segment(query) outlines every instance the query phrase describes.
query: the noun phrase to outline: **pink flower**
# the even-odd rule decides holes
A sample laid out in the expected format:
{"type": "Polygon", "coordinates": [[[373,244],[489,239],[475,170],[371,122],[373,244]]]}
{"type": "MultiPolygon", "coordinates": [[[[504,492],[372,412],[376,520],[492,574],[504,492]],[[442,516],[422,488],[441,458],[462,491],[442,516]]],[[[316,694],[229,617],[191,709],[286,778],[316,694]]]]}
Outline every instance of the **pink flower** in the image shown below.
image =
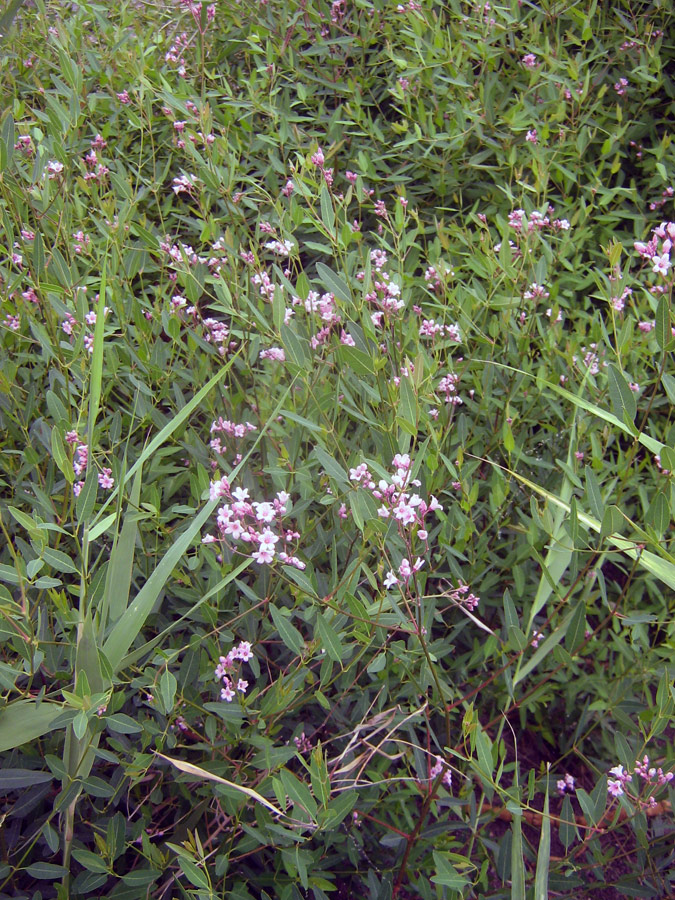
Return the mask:
{"type": "Polygon", "coordinates": [[[250,642],[244,641],[241,640],[234,652],[236,658],[240,659],[242,662],[246,662],[253,657],[252,647],[250,642]]]}
{"type": "Polygon", "coordinates": [[[50,160],[47,165],[47,170],[49,179],[54,179],[58,175],[62,173],[64,168],[63,164],[57,161],[50,160]]]}
{"type": "Polygon", "coordinates": [[[230,702],[234,699],[235,695],[234,691],[232,690],[231,683],[228,681],[225,686],[221,690],[221,699],[227,702],[230,702]]]}
{"type": "Polygon", "coordinates": [[[616,780],[608,779],[608,791],[613,797],[618,797],[624,794],[623,787],[620,781],[616,780]]]}
{"type": "Polygon", "coordinates": [[[660,256],[655,256],[652,261],[653,263],[653,267],[652,271],[657,274],[660,274],[665,277],[667,275],[671,265],[670,257],[668,251],[660,256]]]}
{"type": "Polygon", "coordinates": [[[274,558],[274,550],[264,549],[258,549],[252,553],[252,557],[254,561],[260,565],[267,564],[271,564],[274,558]]]}
{"type": "Polygon", "coordinates": [[[394,586],[394,585],[398,584],[398,580],[395,574],[390,570],[386,575],[383,581],[383,585],[387,590],[394,586]]]}
{"type": "Polygon", "coordinates": [[[101,487],[105,489],[112,489],[114,486],[114,480],[111,476],[112,469],[108,468],[103,468],[102,472],[98,476],[98,482],[101,487]]]}

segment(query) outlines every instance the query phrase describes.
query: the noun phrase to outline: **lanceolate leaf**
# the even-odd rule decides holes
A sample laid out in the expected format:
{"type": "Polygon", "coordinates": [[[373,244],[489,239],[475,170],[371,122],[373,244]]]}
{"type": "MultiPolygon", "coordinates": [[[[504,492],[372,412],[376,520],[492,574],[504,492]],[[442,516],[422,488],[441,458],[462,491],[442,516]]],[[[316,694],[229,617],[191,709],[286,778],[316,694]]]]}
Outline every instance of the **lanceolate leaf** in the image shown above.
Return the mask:
{"type": "Polygon", "coordinates": [[[13,749],[42,736],[50,731],[52,724],[63,711],[63,705],[44,702],[38,704],[29,700],[19,700],[0,710],[0,752],[13,749]]]}

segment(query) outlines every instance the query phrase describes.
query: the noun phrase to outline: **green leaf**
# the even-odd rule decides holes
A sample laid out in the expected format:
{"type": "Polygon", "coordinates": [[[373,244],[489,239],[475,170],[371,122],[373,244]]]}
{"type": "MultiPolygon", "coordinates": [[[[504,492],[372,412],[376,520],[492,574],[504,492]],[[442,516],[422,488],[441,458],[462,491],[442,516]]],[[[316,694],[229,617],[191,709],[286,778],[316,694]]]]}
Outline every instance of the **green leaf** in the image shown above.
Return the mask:
{"type": "Polygon", "coordinates": [[[625,421],[625,417],[632,422],[635,418],[637,411],[637,406],[635,397],[629,386],[622,372],[614,365],[610,364],[608,368],[608,380],[610,399],[614,413],[618,419],[625,421]]]}
{"type": "Polygon", "coordinates": [[[50,772],[40,771],[22,768],[2,768],[0,771],[0,793],[29,787],[34,785],[48,782],[52,780],[54,776],[50,772]]]}
{"type": "Polygon", "coordinates": [[[335,225],[335,214],[331,196],[325,181],[323,182],[320,195],[321,219],[327,231],[331,237],[334,237],[335,225]]]}
{"type": "Polygon", "coordinates": [[[86,712],[80,709],[72,723],[72,729],[75,736],[80,742],[83,738],[87,731],[88,723],[88,718],[86,712]]]}
{"type": "Polygon", "coordinates": [[[68,874],[68,870],[64,867],[56,864],[41,861],[32,864],[26,868],[26,872],[29,876],[38,880],[49,880],[54,883],[68,874]]]}
{"type": "Polygon", "coordinates": [[[316,444],[312,452],[326,473],[338,483],[343,488],[348,488],[350,484],[347,473],[343,467],[324,449],[316,444]]]}
{"type": "Polygon", "coordinates": [[[551,823],[549,813],[549,780],[547,776],[543,811],[542,812],[542,822],[537,859],[534,890],[534,900],[548,900],[549,896],[548,885],[548,879],[550,860],[551,841],[550,830],[551,823]]]}
{"type": "Polygon", "coordinates": [[[67,573],[79,573],[78,569],[73,563],[71,559],[66,553],[49,547],[45,547],[41,554],[41,558],[54,569],[60,572],[67,573]]]}
{"type": "Polygon", "coordinates": [[[675,404],[675,377],[669,374],[664,372],[661,377],[661,382],[666,392],[668,398],[672,404],[675,404]]]}
{"type": "Polygon", "coordinates": [[[115,713],[105,717],[105,722],[110,731],[126,734],[130,734],[142,732],[143,728],[137,721],[126,715],[121,713],[115,713]]]}
{"type": "Polygon", "coordinates": [[[338,349],[338,356],[343,367],[347,369],[351,369],[356,375],[363,377],[374,376],[375,373],[373,361],[370,355],[359,348],[341,344],[338,349]]]}
{"type": "Polygon", "coordinates": [[[286,324],[282,324],[280,330],[281,340],[291,362],[303,371],[308,365],[308,357],[306,353],[304,344],[298,337],[293,329],[286,324]]]}
{"type": "Polygon", "coordinates": [[[272,604],[270,603],[268,608],[275,627],[284,644],[294,653],[299,656],[303,654],[305,647],[305,643],[301,633],[291,623],[285,615],[272,604]]]}
{"type": "Polygon", "coordinates": [[[0,18],[0,42],[4,39],[11,27],[15,17],[25,0],[10,0],[9,4],[0,18]]]}
{"type": "Polygon", "coordinates": [[[577,830],[574,813],[569,795],[565,794],[563,804],[560,816],[559,834],[561,842],[567,850],[575,839],[577,830]]]}
{"type": "MultiPolygon", "coordinates": [[[[128,606],[134,559],[136,541],[138,533],[138,520],[137,513],[139,508],[143,469],[141,464],[138,469],[134,479],[121,532],[116,536],[106,576],[106,586],[101,611],[101,619],[102,627],[106,628],[109,622],[114,624],[121,616],[128,606]]],[[[93,528],[89,534],[92,540],[93,528]]]]}
{"type": "Polygon", "coordinates": [[[45,270],[45,256],[43,239],[42,234],[39,230],[36,230],[33,242],[33,273],[35,280],[39,283],[43,281],[45,270]]]}
{"type": "Polygon", "coordinates": [[[316,267],[317,273],[322,283],[335,297],[350,305],[353,301],[351,292],[347,283],[343,278],[335,273],[327,266],[321,262],[317,262],[316,267]]]}
{"type": "Polygon", "coordinates": [[[325,649],[329,657],[337,662],[341,662],[343,654],[343,649],[338,634],[330,623],[326,620],[325,616],[318,612],[316,621],[317,631],[321,646],[325,649]]]}
{"type": "Polygon", "coordinates": [[[52,455],[56,464],[68,482],[68,483],[73,484],[75,476],[72,463],[68,457],[60,431],[58,427],[53,427],[51,433],[51,443],[52,455]]]}
{"type": "Polygon", "coordinates": [[[669,299],[664,293],[660,298],[657,307],[655,318],[655,337],[659,348],[663,351],[672,338],[671,329],[670,318],[669,299]]]}
{"type": "Polygon", "coordinates": [[[605,508],[599,483],[594,473],[590,467],[586,467],[585,472],[586,494],[589,507],[594,516],[601,521],[604,515],[605,508]]]}
{"type": "Polygon", "coordinates": [[[398,414],[403,420],[409,424],[413,435],[417,433],[417,421],[418,413],[417,398],[413,389],[410,378],[402,377],[399,386],[399,399],[398,414]]]}
{"type": "Polygon", "coordinates": [[[103,366],[103,351],[104,339],[106,288],[106,271],[107,255],[102,258],[99,295],[96,313],[96,320],[90,366],[88,421],[88,444],[91,449],[94,445],[94,429],[98,414],[100,402],[103,366]]]}
{"type": "Polygon", "coordinates": [[[503,600],[504,618],[507,628],[512,626],[517,628],[519,625],[519,620],[515,605],[508,590],[505,590],[503,600]]]}
{"type": "Polygon", "coordinates": [[[165,714],[169,714],[172,710],[174,706],[175,698],[177,687],[177,678],[166,668],[159,679],[159,693],[165,714]]]}
{"type": "Polygon", "coordinates": [[[96,525],[89,529],[88,535],[90,543],[94,541],[103,534],[110,529],[117,519],[117,513],[111,513],[98,522],[96,525]]]}
{"type": "Polygon", "coordinates": [[[349,501],[355,523],[362,532],[365,526],[365,522],[377,516],[377,508],[374,500],[371,494],[363,490],[356,490],[349,494],[349,501]]]}
{"type": "Polygon", "coordinates": [[[101,857],[94,853],[83,849],[73,849],[72,854],[73,858],[83,866],[88,872],[105,873],[110,873],[109,866],[101,857]]]}
{"type": "Polygon", "coordinates": [[[310,815],[315,821],[318,809],[316,802],[306,784],[300,780],[286,768],[282,768],[279,773],[282,782],[285,790],[291,801],[310,815]]]}
{"type": "Polygon", "coordinates": [[[124,656],[142,629],[168,579],[181,558],[194,541],[220,501],[216,499],[208,502],[192,520],[190,524],[167,551],[139,592],[114,625],[103,647],[104,652],[115,672],[117,672],[124,656]]]}
{"type": "Polygon", "coordinates": [[[179,856],[178,862],[181,869],[188,879],[195,887],[208,890],[209,888],[209,882],[204,872],[192,861],[179,856]]]}
{"type": "Polygon", "coordinates": [[[89,520],[92,514],[96,500],[98,485],[98,478],[96,470],[90,462],[87,472],[84,484],[81,489],[76,501],[76,514],[77,520],[80,525],[86,524],[89,520]]]}
{"type": "Polygon", "coordinates": [[[522,838],[522,824],[520,815],[514,815],[512,821],[511,869],[511,900],[526,900],[525,879],[525,871],[522,838]]]}
{"type": "Polygon", "coordinates": [[[481,769],[481,773],[485,778],[490,779],[492,775],[494,767],[492,752],[492,743],[488,735],[478,723],[475,733],[475,747],[479,765],[481,769]]]}
{"type": "Polygon", "coordinates": [[[590,825],[596,825],[599,819],[596,815],[595,804],[589,794],[583,788],[576,788],[576,795],[587,822],[590,825]]]}
{"type": "Polygon", "coordinates": [[[614,505],[607,507],[603,516],[600,532],[601,539],[611,535],[616,534],[621,532],[626,523],[624,516],[619,509],[614,505]]]}
{"type": "MultiPolygon", "coordinates": [[[[115,500],[122,487],[128,483],[144,465],[147,460],[152,458],[160,447],[167,442],[173,434],[196,410],[201,408],[206,398],[213,388],[223,379],[239,356],[242,350],[238,350],[228,360],[191,399],[188,403],[183,406],[143,450],[138,459],[126,474],[122,480],[118,482],[99,511],[97,515],[101,515],[104,509],[115,500]]],[[[264,428],[258,435],[258,441],[264,432],[264,428]]],[[[286,392],[289,393],[291,385],[286,392]]]]}
{"type": "Polygon", "coordinates": [[[457,892],[461,892],[468,883],[468,880],[460,874],[439,850],[432,850],[433,854],[435,873],[430,879],[433,883],[450,889],[457,892]]]}
{"type": "Polygon", "coordinates": [[[320,818],[320,824],[323,829],[335,829],[351,812],[357,801],[357,791],[343,791],[338,796],[331,800],[320,818]]]}
{"type": "Polygon", "coordinates": [[[591,800],[593,804],[594,818],[596,822],[600,821],[606,809],[608,788],[607,785],[607,778],[601,777],[598,781],[591,795],[591,800]]]}
{"type": "Polygon", "coordinates": [[[50,731],[53,723],[63,711],[63,706],[42,701],[39,706],[32,700],[17,700],[0,711],[0,752],[13,749],[38,738],[50,731]]]}
{"type": "Polygon", "coordinates": [[[659,491],[655,496],[650,504],[645,517],[646,524],[652,527],[659,538],[660,538],[669,527],[671,519],[669,504],[664,494],[659,491]]]}
{"type": "Polygon", "coordinates": [[[565,636],[565,647],[572,657],[584,641],[586,625],[586,605],[584,600],[580,600],[574,608],[565,636]]]}

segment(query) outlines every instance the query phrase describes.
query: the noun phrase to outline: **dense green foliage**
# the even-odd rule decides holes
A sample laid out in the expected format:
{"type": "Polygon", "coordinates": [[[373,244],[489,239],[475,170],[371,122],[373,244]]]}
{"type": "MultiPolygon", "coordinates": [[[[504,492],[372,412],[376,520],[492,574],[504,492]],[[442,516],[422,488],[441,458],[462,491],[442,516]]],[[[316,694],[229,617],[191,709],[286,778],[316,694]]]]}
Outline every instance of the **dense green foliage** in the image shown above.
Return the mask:
{"type": "Polygon", "coordinates": [[[669,897],[674,893],[673,746],[675,379],[671,320],[675,102],[673,18],[669,2],[461,2],[457,0],[237,0],[118,4],[37,0],[10,4],[0,19],[0,305],[0,794],[0,898],[424,898],[669,897]]]}

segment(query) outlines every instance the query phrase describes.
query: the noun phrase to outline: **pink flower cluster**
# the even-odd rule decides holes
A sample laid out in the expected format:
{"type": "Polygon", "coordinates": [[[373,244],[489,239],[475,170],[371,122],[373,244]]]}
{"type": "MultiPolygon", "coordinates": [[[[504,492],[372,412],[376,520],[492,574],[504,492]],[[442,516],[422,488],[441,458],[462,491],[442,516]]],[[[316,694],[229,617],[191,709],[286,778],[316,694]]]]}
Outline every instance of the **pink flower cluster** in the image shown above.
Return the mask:
{"type": "MultiPolygon", "coordinates": [[[[378,307],[377,311],[371,314],[371,320],[376,327],[381,327],[384,318],[400,312],[406,306],[401,298],[401,288],[384,269],[387,264],[388,259],[386,251],[377,248],[370,253],[371,266],[376,274],[372,283],[372,289],[365,294],[366,301],[378,307]]],[[[365,271],[360,271],[357,275],[357,280],[365,281],[365,271]]]]}
{"type": "Polygon", "coordinates": [[[306,753],[310,752],[313,748],[312,742],[306,735],[304,730],[300,735],[293,738],[294,743],[298,752],[302,753],[306,753]]]}
{"type": "MultiPolygon", "coordinates": [[[[408,547],[411,548],[413,535],[426,543],[429,538],[425,520],[428,513],[442,511],[443,507],[432,494],[428,504],[418,494],[407,490],[411,487],[419,487],[421,482],[411,478],[412,463],[409,454],[396,454],[392,461],[393,473],[388,479],[381,479],[376,483],[372,474],[364,462],[350,469],[349,476],[350,480],[370,491],[375,499],[381,501],[381,505],[377,511],[379,517],[384,519],[393,518],[408,547]]],[[[418,556],[414,562],[404,557],[398,568],[398,576],[390,569],[382,582],[387,589],[401,583],[406,584],[414,574],[424,566],[424,560],[418,556]]]]}
{"type": "Polygon", "coordinates": [[[528,218],[524,210],[520,209],[513,210],[508,217],[509,225],[518,233],[528,233],[549,228],[555,231],[568,231],[571,225],[567,219],[553,219],[549,218],[555,213],[554,207],[548,205],[547,215],[534,210],[528,218]]]}
{"type": "MultiPolygon", "coordinates": [[[[257,430],[257,427],[248,421],[244,424],[238,424],[220,417],[213,421],[210,428],[210,432],[212,435],[220,433],[232,438],[239,440],[243,439],[246,434],[257,430]]],[[[216,453],[223,455],[224,451],[220,437],[212,437],[210,444],[211,449],[216,453]]]]}
{"type": "Polygon", "coordinates": [[[445,400],[446,404],[461,405],[463,401],[457,392],[457,388],[460,378],[459,374],[455,373],[449,373],[440,380],[438,387],[438,391],[445,394],[445,400]]]}
{"type": "Polygon", "coordinates": [[[671,186],[669,186],[663,190],[661,196],[658,200],[652,201],[649,204],[650,211],[654,211],[664,206],[675,194],[675,189],[671,186]]]}
{"type": "Polygon", "coordinates": [[[174,38],[173,42],[165,56],[165,62],[176,65],[179,76],[185,77],[186,73],[186,62],[182,52],[189,47],[190,43],[187,33],[183,32],[174,38]]]}
{"type": "Polygon", "coordinates": [[[451,590],[447,595],[450,600],[460,605],[464,606],[471,611],[475,610],[478,606],[480,602],[480,597],[474,594],[468,585],[460,581],[458,587],[451,590]]]}
{"type": "Polygon", "coordinates": [[[261,351],[259,355],[260,359],[267,359],[278,362],[284,362],[286,358],[285,356],[285,352],[282,348],[276,347],[271,347],[261,351]]]}
{"type": "MultiPolygon", "coordinates": [[[[78,476],[82,475],[87,469],[89,452],[88,445],[79,441],[78,435],[76,430],[72,430],[66,433],[66,442],[72,446],[76,445],[73,462],[73,471],[78,476]]],[[[114,486],[114,478],[112,478],[112,469],[104,467],[98,475],[98,480],[99,486],[110,491],[114,486]]],[[[75,496],[79,496],[85,481],[80,480],[73,485],[73,491],[75,496]]]]}
{"type": "Polygon", "coordinates": [[[434,765],[430,770],[429,774],[431,781],[443,772],[442,782],[447,789],[450,790],[452,786],[452,775],[450,770],[444,761],[441,756],[436,756],[434,765]]]}
{"type": "Polygon", "coordinates": [[[173,179],[173,185],[172,189],[177,196],[182,193],[186,193],[192,197],[200,181],[194,174],[184,174],[173,179]]]}
{"type": "Polygon", "coordinates": [[[601,367],[607,367],[608,363],[600,358],[604,355],[604,350],[598,348],[598,346],[595,342],[590,344],[589,350],[584,346],[580,347],[584,355],[581,360],[575,354],[572,361],[576,364],[581,362],[586,369],[588,369],[591,375],[597,375],[600,371],[601,367]]]}
{"type": "MultiPolygon", "coordinates": [[[[651,789],[656,789],[672,782],[675,777],[673,772],[664,773],[662,768],[650,767],[649,758],[646,754],[642,760],[637,760],[633,774],[642,778],[651,789]]],[[[608,779],[608,792],[614,797],[620,797],[626,793],[626,785],[633,781],[632,774],[621,765],[618,765],[609,770],[609,774],[615,777],[608,779]]],[[[649,796],[646,806],[656,806],[655,797],[649,796]]]]}
{"type": "Polygon", "coordinates": [[[250,501],[248,489],[242,488],[231,489],[228,479],[224,477],[210,483],[210,500],[225,498],[229,501],[217,509],[217,523],[219,536],[205,535],[201,542],[206,544],[220,542],[241,553],[246,553],[259,565],[271,565],[275,560],[301,570],[305,569],[305,564],[297,556],[289,554],[286,549],[278,551],[277,544],[287,548],[299,539],[299,533],[291,529],[284,531],[280,521],[286,514],[290,495],[284,491],[278,492],[272,501],[250,501]]]}
{"type": "MultiPolygon", "coordinates": [[[[223,256],[214,256],[208,257],[198,255],[191,245],[180,243],[172,243],[170,237],[166,236],[164,240],[160,242],[160,249],[168,255],[174,265],[183,268],[186,262],[190,266],[195,266],[202,263],[208,267],[212,275],[219,277],[223,262],[223,256]]],[[[211,246],[211,253],[224,253],[224,240],[221,236],[211,246]]],[[[169,276],[171,281],[177,280],[177,273],[173,270],[169,276]]]]}
{"type": "Polygon", "coordinates": [[[452,341],[459,343],[461,340],[461,333],[457,324],[445,325],[438,323],[433,319],[428,320],[424,319],[419,329],[419,337],[433,337],[445,335],[452,341]]]}
{"type": "Polygon", "coordinates": [[[667,276],[672,264],[670,254],[675,238],[675,222],[663,222],[652,230],[652,236],[649,242],[634,242],[634,248],[642,258],[652,262],[652,271],[665,277],[667,276]]]}
{"type": "Polygon", "coordinates": [[[569,774],[565,774],[564,778],[557,780],[556,784],[559,794],[563,795],[574,792],[575,788],[575,778],[569,774]]]}
{"type": "Polygon", "coordinates": [[[219,662],[214,671],[214,676],[225,685],[221,690],[221,699],[231,703],[235,696],[235,690],[244,694],[248,688],[248,682],[240,677],[240,668],[238,664],[248,661],[254,656],[250,642],[240,641],[238,645],[230,650],[227,655],[219,657],[219,662]],[[233,676],[234,668],[238,668],[236,685],[233,676]]]}
{"type": "Polygon", "coordinates": [[[549,298],[549,292],[546,291],[544,286],[538,284],[535,282],[530,284],[523,296],[525,300],[534,299],[545,299],[549,298]]]}

